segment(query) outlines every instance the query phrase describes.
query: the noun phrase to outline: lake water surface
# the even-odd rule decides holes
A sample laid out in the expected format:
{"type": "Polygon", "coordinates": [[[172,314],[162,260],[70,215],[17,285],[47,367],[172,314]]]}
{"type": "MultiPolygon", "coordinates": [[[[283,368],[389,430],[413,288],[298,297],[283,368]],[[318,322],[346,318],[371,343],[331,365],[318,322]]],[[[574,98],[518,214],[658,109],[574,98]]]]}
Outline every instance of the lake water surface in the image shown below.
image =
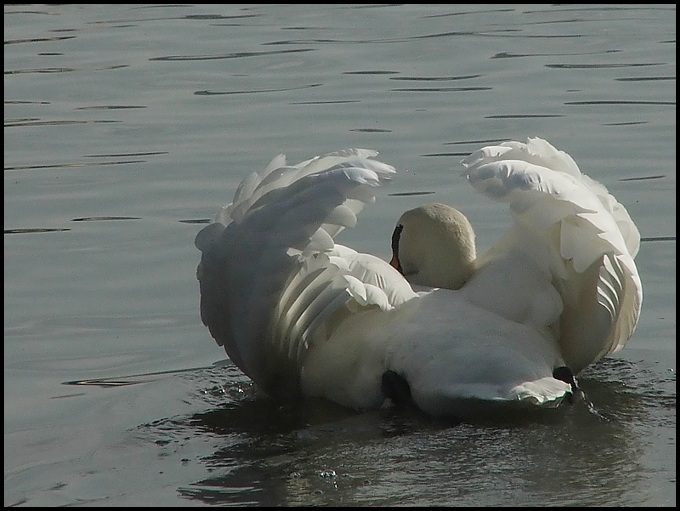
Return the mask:
{"type": "Polygon", "coordinates": [[[4,5],[4,505],[331,505],[676,506],[676,10],[675,5],[4,5]],[[358,226],[342,233],[341,243],[388,258],[391,228],[401,212],[425,201],[448,202],[467,214],[476,230],[481,252],[509,225],[506,207],[478,196],[461,177],[460,159],[485,143],[540,135],[573,156],[583,171],[604,184],[628,209],[644,237],[637,260],[645,295],[638,329],[624,350],[586,370],[579,380],[597,413],[582,403],[552,413],[477,424],[446,424],[394,410],[357,414],[324,402],[284,405],[260,398],[199,321],[194,235],[232,196],[241,178],[284,151],[292,162],[344,147],[372,147],[400,173],[362,213],[358,226]]]}

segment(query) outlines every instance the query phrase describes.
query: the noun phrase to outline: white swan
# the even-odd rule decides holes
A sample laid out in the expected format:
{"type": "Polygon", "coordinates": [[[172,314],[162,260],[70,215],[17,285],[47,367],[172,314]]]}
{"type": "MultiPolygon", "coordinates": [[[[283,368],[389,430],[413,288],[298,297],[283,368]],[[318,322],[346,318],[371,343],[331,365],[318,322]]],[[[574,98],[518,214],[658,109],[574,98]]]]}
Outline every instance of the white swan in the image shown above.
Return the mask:
{"type": "Polygon", "coordinates": [[[514,223],[506,235],[479,258],[475,254],[474,233],[465,215],[446,205],[431,204],[403,213],[392,236],[393,257],[391,263],[334,243],[334,238],[343,228],[353,226],[363,205],[374,200],[375,188],[394,175],[394,167],[371,159],[378,152],[362,149],[342,150],[289,166],[280,154],[262,172],[249,175],[239,186],[232,203],[222,208],[214,221],[199,232],[194,243],[203,254],[196,274],[200,284],[202,320],[235,364],[268,394],[290,398],[305,396],[323,397],[359,410],[381,407],[386,399],[411,402],[430,415],[467,417],[488,406],[555,406],[574,391],[574,374],[625,344],[636,327],[642,299],[641,284],[633,258],[639,249],[639,232],[626,211],[604,187],[581,173],[572,158],[540,138],[529,138],[527,143],[511,142],[482,148],[462,161],[468,181],[479,193],[509,204],[514,223]]]}

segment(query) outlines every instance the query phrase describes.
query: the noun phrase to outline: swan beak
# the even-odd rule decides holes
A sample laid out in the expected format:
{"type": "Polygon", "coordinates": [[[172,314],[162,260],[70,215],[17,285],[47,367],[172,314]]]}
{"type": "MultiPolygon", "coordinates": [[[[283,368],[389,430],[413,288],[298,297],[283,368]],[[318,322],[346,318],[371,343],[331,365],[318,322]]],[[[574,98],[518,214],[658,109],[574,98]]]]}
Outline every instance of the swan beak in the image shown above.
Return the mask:
{"type": "Polygon", "coordinates": [[[390,265],[396,269],[399,273],[403,275],[403,271],[400,263],[399,260],[396,255],[393,255],[389,263],[390,265]]]}
{"type": "Polygon", "coordinates": [[[398,256],[399,250],[399,244],[401,235],[404,228],[402,224],[398,223],[395,228],[392,234],[391,241],[392,257],[389,264],[397,270],[400,274],[404,275],[398,256]]]}

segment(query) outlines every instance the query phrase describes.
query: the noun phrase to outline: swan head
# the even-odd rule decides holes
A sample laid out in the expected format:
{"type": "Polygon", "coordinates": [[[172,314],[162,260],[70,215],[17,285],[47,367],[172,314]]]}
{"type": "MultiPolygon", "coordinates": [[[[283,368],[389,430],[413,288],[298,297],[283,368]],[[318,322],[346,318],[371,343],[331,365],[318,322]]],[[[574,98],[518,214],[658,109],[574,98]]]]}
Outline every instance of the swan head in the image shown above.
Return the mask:
{"type": "Polygon", "coordinates": [[[438,203],[432,203],[407,211],[400,217],[392,237],[392,258],[391,263],[411,284],[452,289],[460,289],[474,273],[476,255],[474,231],[467,218],[459,211],[452,207],[438,203]]]}

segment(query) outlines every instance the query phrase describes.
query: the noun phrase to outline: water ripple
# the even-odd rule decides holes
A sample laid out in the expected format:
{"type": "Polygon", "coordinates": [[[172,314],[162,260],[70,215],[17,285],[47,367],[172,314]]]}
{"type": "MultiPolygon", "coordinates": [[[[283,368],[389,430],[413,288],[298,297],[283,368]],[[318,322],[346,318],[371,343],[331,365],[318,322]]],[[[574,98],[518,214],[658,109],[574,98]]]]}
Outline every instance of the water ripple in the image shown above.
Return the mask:
{"type": "Polygon", "coordinates": [[[17,105],[30,104],[34,104],[47,105],[52,103],[48,101],[32,100],[9,100],[5,99],[4,102],[5,105],[17,105]]]}
{"type": "Polygon", "coordinates": [[[644,81],[653,81],[676,80],[675,76],[654,76],[652,77],[626,77],[616,78],[613,80],[620,81],[629,81],[633,82],[644,81]]]}
{"type": "Polygon", "coordinates": [[[346,71],[341,74],[347,75],[383,75],[400,74],[400,71],[382,70],[367,70],[363,71],[346,71]]]}
{"type": "Polygon", "coordinates": [[[357,103],[361,102],[358,100],[320,100],[316,101],[298,101],[288,103],[294,105],[325,105],[340,104],[357,103]]]}
{"type": "Polygon", "coordinates": [[[25,74],[36,73],[40,74],[59,73],[72,72],[77,70],[75,68],[59,67],[53,67],[51,68],[34,68],[30,69],[10,70],[4,72],[5,75],[12,75],[25,74]]]}
{"type": "Polygon", "coordinates": [[[620,181],[633,181],[644,180],[659,179],[664,178],[667,176],[665,175],[654,175],[652,176],[634,177],[626,178],[622,178],[618,180],[620,181]]]}
{"type": "Polygon", "coordinates": [[[194,61],[215,60],[239,58],[277,55],[289,53],[299,53],[315,51],[317,50],[314,48],[304,48],[300,49],[296,49],[272,51],[244,52],[235,52],[222,55],[174,55],[157,57],[153,57],[148,60],[152,61],[194,61]]]}
{"type": "Polygon", "coordinates": [[[563,103],[566,105],[668,105],[675,106],[677,102],[671,101],[652,101],[630,100],[593,100],[589,101],[572,101],[563,103]]]}
{"type": "Polygon", "coordinates": [[[485,118],[490,119],[507,119],[528,118],[555,118],[564,117],[564,115],[558,114],[508,114],[506,115],[493,115],[485,116],[485,118]]]}
{"type": "Polygon", "coordinates": [[[55,37],[35,38],[25,39],[5,40],[4,43],[6,45],[27,43],[42,42],[50,42],[64,40],[73,39],[77,36],[59,36],[55,37]]]}
{"type": "Polygon", "coordinates": [[[523,53],[501,52],[490,57],[491,59],[512,58],[539,57],[573,56],[596,55],[602,54],[617,53],[623,51],[616,49],[611,49],[607,50],[590,52],[580,52],[558,53],[523,53]]]}
{"type": "Polygon", "coordinates": [[[94,162],[83,162],[61,163],[38,165],[21,165],[8,167],[4,167],[4,171],[19,171],[58,168],[78,168],[98,166],[121,165],[130,164],[145,163],[147,160],[128,160],[124,161],[116,161],[94,162]]]}
{"type": "Polygon", "coordinates": [[[483,91],[492,90],[492,87],[480,86],[475,87],[444,87],[422,88],[395,88],[390,90],[396,92],[460,92],[479,91],[483,91]]]}
{"type": "Polygon", "coordinates": [[[23,228],[21,229],[5,229],[3,234],[30,234],[41,233],[58,232],[69,231],[72,229],[64,228],[23,228]]]}
{"type": "Polygon", "coordinates": [[[65,120],[67,119],[59,120],[45,121],[33,118],[35,119],[22,120],[15,122],[6,122],[3,127],[13,127],[36,126],[60,126],[76,124],[92,124],[115,123],[122,122],[117,120],[65,120]]]}
{"type": "Polygon", "coordinates": [[[129,109],[144,109],[149,107],[141,105],[92,105],[94,106],[77,107],[76,110],[108,110],[129,109]]]}
{"type": "Polygon", "coordinates": [[[319,83],[317,84],[310,84],[296,87],[284,88],[261,89],[257,90],[226,91],[218,91],[202,90],[194,92],[195,95],[202,96],[227,95],[245,94],[268,93],[277,92],[281,92],[304,89],[318,87],[322,86],[324,84],[319,83]]]}
{"type": "Polygon", "coordinates": [[[637,67],[641,67],[665,65],[665,63],[658,62],[660,63],[609,63],[587,64],[546,64],[544,67],[560,69],[599,69],[618,68],[637,67]]]}
{"type": "Polygon", "coordinates": [[[373,133],[390,133],[394,130],[387,129],[367,128],[356,128],[354,129],[353,129],[348,130],[354,132],[373,133]]]}
{"type": "Polygon", "coordinates": [[[81,217],[72,219],[73,222],[82,222],[103,221],[107,221],[116,220],[114,221],[123,220],[140,220],[140,217],[118,216],[93,216],[91,217],[81,217]]]}
{"type": "Polygon", "coordinates": [[[485,10],[480,10],[464,11],[448,13],[428,15],[421,16],[421,19],[436,18],[440,18],[472,14],[476,15],[481,14],[486,14],[507,12],[511,12],[515,11],[515,7],[511,8],[504,8],[485,10]]]}
{"type": "Polygon", "coordinates": [[[667,241],[671,241],[676,242],[678,237],[674,236],[657,236],[655,237],[645,237],[641,238],[640,242],[648,242],[667,241]]]}
{"type": "Polygon", "coordinates": [[[463,80],[479,78],[484,75],[478,74],[472,74],[474,75],[450,76],[436,76],[432,77],[420,76],[408,76],[390,77],[389,80],[414,81],[446,81],[463,80]]]}
{"type": "Polygon", "coordinates": [[[90,158],[106,158],[115,157],[119,158],[123,157],[142,156],[153,156],[158,155],[169,154],[169,151],[155,151],[151,152],[146,152],[124,153],[98,154],[86,155],[83,157],[90,158]]]}

